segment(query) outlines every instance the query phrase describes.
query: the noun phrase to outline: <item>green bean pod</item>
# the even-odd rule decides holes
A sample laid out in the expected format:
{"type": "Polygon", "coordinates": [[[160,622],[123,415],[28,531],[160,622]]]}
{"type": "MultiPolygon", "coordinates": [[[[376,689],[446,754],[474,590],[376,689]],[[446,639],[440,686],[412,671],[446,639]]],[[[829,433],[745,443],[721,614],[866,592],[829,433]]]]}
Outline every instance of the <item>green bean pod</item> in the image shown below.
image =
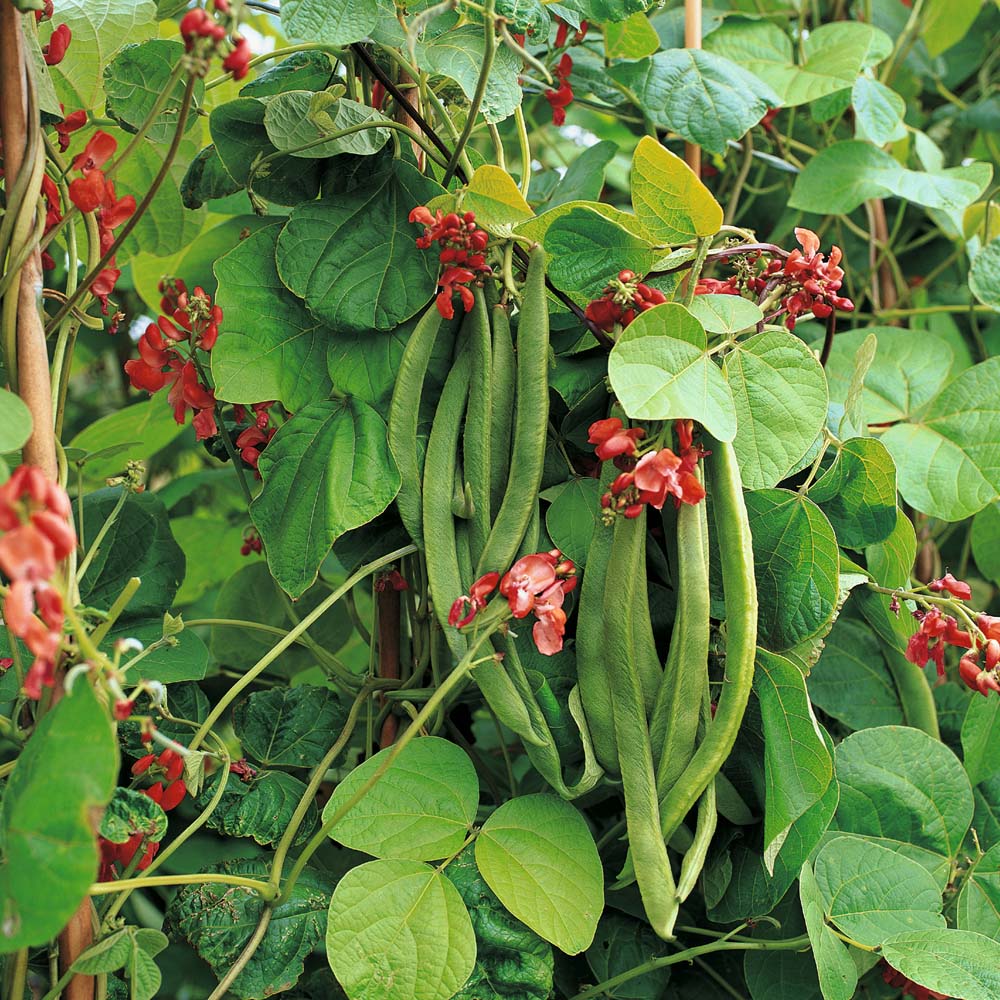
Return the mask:
{"type": "Polygon", "coordinates": [[[633,620],[634,662],[639,675],[647,719],[652,711],[663,679],[663,670],[656,647],[650,612],[650,603],[648,597],[647,578],[646,537],[641,547],[636,579],[641,591],[641,596],[634,609],[633,620]]]}
{"type": "Polygon", "coordinates": [[[711,486],[716,534],[719,545],[726,611],[726,650],[725,675],[714,718],[695,754],[660,804],[663,838],[668,840],[698,799],[713,780],[731,751],[737,737],[752,687],[757,635],[758,604],[753,562],[752,541],[737,460],[731,444],[708,440],[711,456],[706,461],[706,470],[711,486]]]}
{"type": "Polygon", "coordinates": [[[608,589],[605,599],[606,647],[608,651],[608,671],[620,770],[624,794],[630,853],[646,916],[655,932],[664,939],[672,939],[678,908],[675,884],[661,824],[651,745],[639,672],[635,663],[635,633],[633,614],[639,602],[646,602],[645,586],[640,587],[639,575],[645,542],[645,515],[632,519],[620,519],[616,525],[608,572],[614,586],[608,589]]]}
{"type": "Polygon", "coordinates": [[[545,282],[545,254],[541,247],[535,247],[530,253],[526,279],[523,289],[517,346],[516,407],[509,474],[502,502],[477,566],[477,576],[492,570],[503,572],[511,565],[531,520],[543,474],[549,406],[548,382],[549,326],[545,282]]]}
{"type": "Polygon", "coordinates": [[[422,483],[417,443],[420,400],[427,369],[443,319],[433,301],[410,335],[402,355],[389,408],[387,426],[389,447],[400,474],[401,483],[396,502],[401,519],[409,535],[419,547],[423,544],[422,499],[422,483]]]}
{"type": "MultiPolygon", "coordinates": [[[[685,852],[681,867],[677,885],[677,898],[682,904],[692,892],[703,869],[711,843],[717,829],[718,817],[716,782],[715,777],[708,785],[699,799],[695,834],[692,842],[685,852]]],[[[703,735],[711,723],[711,709],[707,685],[703,693],[699,735],[703,735]]]]}
{"type": "Polygon", "coordinates": [[[492,342],[489,313],[482,289],[476,288],[474,292],[475,304],[463,323],[460,335],[469,348],[471,362],[470,385],[463,440],[464,475],[473,504],[469,528],[470,548],[475,560],[481,553],[491,526],[491,478],[493,463],[491,454],[493,409],[492,394],[492,342]]]}
{"type": "Polygon", "coordinates": [[[491,511],[498,511],[502,503],[509,468],[511,448],[511,434],[515,404],[515,387],[516,365],[508,311],[504,306],[496,305],[491,309],[493,339],[492,358],[492,404],[490,485],[491,511]]]}
{"type": "Polygon", "coordinates": [[[468,351],[462,350],[449,373],[439,401],[428,443],[424,469],[423,494],[423,531],[429,588],[435,616],[444,632],[453,655],[460,659],[467,649],[466,638],[447,622],[450,606],[474,581],[462,578],[457,545],[456,526],[452,508],[458,445],[469,385],[470,360],[468,351]]]}
{"type": "Polygon", "coordinates": [[[614,776],[619,775],[618,754],[606,653],[604,603],[607,581],[608,562],[611,555],[614,533],[613,529],[599,524],[595,528],[584,569],[576,624],[576,659],[578,684],[582,706],[596,757],[605,771],[614,776]]]}
{"type": "Polygon", "coordinates": [[[651,738],[657,758],[657,788],[661,799],[666,795],[695,753],[701,706],[707,690],[707,667],[710,632],[710,613],[707,511],[705,502],[692,505],[682,503],[676,517],[677,583],[677,610],[669,652],[650,721],[651,738]]]}

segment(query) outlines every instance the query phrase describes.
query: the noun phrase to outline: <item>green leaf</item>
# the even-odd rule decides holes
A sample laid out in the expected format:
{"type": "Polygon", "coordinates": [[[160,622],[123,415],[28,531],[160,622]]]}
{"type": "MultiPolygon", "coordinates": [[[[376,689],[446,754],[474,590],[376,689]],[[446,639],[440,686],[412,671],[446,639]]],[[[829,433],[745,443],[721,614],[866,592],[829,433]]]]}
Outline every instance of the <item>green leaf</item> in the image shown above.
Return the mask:
{"type": "Polygon", "coordinates": [[[282,30],[289,39],[325,43],[329,45],[339,46],[358,41],[368,36],[379,20],[379,6],[376,0],[285,0],[280,11],[282,30]]]}
{"type": "MultiPolygon", "coordinates": [[[[447,31],[417,47],[418,64],[432,73],[443,75],[457,82],[468,100],[472,100],[477,88],[485,57],[485,40],[483,27],[473,24],[467,24],[447,31]]],[[[493,64],[488,76],[480,110],[487,123],[498,123],[509,117],[521,105],[522,93],[518,80],[522,64],[519,56],[505,45],[500,44],[496,48],[493,64]]]]}
{"type": "Polygon", "coordinates": [[[839,559],[836,539],[832,528],[820,509],[808,499],[786,490],[764,490],[747,493],[746,500],[753,541],[755,573],[760,600],[759,635],[762,644],[774,651],[789,649],[822,630],[834,614],[839,592],[839,559]]]}
{"type": "Polygon", "coordinates": [[[584,951],[592,942],[604,903],[603,873],[594,840],[581,814],[570,804],[549,794],[521,796],[503,804],[486,821],[476,842],[476,860],[484,879],[506,908],[546,940],[570,955],[584,951]]]}
{"type": "Polygon", "coordinates": [[[705,335],[700,323],[680,304],[666,303],[640,314],[621,335],[609,356],[608,371],[612,387],[628,415],[635,419],[666,420],[676,418],[691,418],[703,424],[720,441],[732,441],[736,433],[736,412],[731,389],[721,371],[704,349],[705,335]]]}
{"type": "Polygon", "coordinates": [[[469,845],[443,869],[445,876],[454,884],[468,909],[476,939],[476,962],[474,971],[452,1000],[549,1000],[553,986],[553,948],[506,910],[483,879],[476,865],[473,845],[469,845]]]}
{"type": "Polygon", "coordinates": [[[0,927],[0,954],[43,944],[58,933],[83,901],[98,868],[98,851],[92,824],[94,810],[102,810],[111,797],[119,767],[115,738],[105,710],[99,705],[87,678],[79,678],[72,692],[41,718],[5,784],[0,813],[0,897],[3,917],[0,927]]]}
{"type": "MultiPolygon", "coordinates": [[[[144,123],[169,82],[175,65],[185,56],[182,42],[165,39],[152,39],[140,44],[126,45],[104,69],[104,86],[107,114],[127,132],[136,133],[144,123]]],[[[146,136],[150,141],[160,144],[169,142],[173,136],[187,80],[182,76],[174,85],[173,90],[156,119],[149,127],[146,136]]],[[[204,95],[204,83],[199,79],[195,85],[193,106],[184,129],[188,131],[198,122],[197,109],[204,95]]]]}
{"type": "Polygon", "coordinates": [[[394,498],[401,482],[386,442],[386,424],[375,411],[355,398],[309,403],[281,427],[259,459],[264,488],[251,506],[251,515],[266,547],[270,571],[280,586],[296,599],[316,580],[318,568],[339,536],[376,518],[394,498]]]}
{"type": "MultiPolygon", "coordinates": [[[[66,110],[99,108],[102,104],[101,76],[103,69],[126,41],[137,42],[156,34],[156,7],[152,0],[64,0],[49,24],[53,30],[58,24],[66,24],[72,31],[72,45],[68,58],[49,70],[60,100],[65,104],[66,110]]],[[[47,44],[48,36],[43,25],[41,36],[42,43],[47,44]]]]}
{"type": "Polygon", "coordinates": [[[769,106],[779,106],[780,99],[773,89],[752,73],[724,57],[698,49],[673,49],[661,52],[639,62],[618,64],[608,71],[609,75],[627,88],[652,123],[658,127],[674,131],[686,140],[702,146],[709,152],[723,154],[727,140],[739,138],[762,118],[769,106]]]}
{"type": "Polygon", "coordinates": [[[878,337],[873,333],[869,332],[855,355],[852,370],[843,401],[844,412],[837,428],[837,433],[842,439],[852,436],[863,436],[868,428],[864,415],[864,384],[878,350],[878,337]]]}
{"type": "Polygon", "coordinates": [[[532,34],[537,38],[547,38],[551,18],[541,0],[500,0],[495,6],[496,13],[505,17],[515,32],[532,34]]]}
{"type": "Polygon", "coordinates": [[[866,142],[854,139],[828,145],[810,159],[796,179],[789,203],[789,207],[827,214],[848,214],[868,199],[896,196],[926,207],[961,212],[979,197],[983,187],[980,169],[976,164],[937,171],[916,171],[905,168],[888,153],[866,142]]]}
{"type": "Polygon", "coordinates": [[[843,444],[832,467],[809,489],[809,495],[824,511],[834,528],[840,545],[857,550],[886,539],[895,528],[897,515],[895,466],[886,448],[880,441],[869,438],[853,438],[843,444]]]}
{"type": "Polygon", "coordinates": [[[293,411],[329,395],[330,381],[322,360],[332,333],[308,313],[303,302],[286,289],[278,275],[275,258],[280,226],[272,225],[249,236],[216,261],[215,273],[219,283],[216,301],[225,314],[224,330],[211,354],[217,398],[246,404],[268,399],[276,399],[293,411]]]}
{"type": "MultiPolygon", "coordinates": [[[[645,135],[638,143],[633,157],[631,179],[632,204],[637,217],[653,239],[670,244],[687,243],[697,238],[715,236],[723,222],[723,210],[706,186],[684,161],[651,137],[645,135]]],[[[645,15],[637,15],[645,21],[645,15]]]]}
{"type": "Polygon", "coordinates": [[[833,777],[833,763],[812,710],[801,671],[789,660],[763,650],[757,650],[754,688],[760,702],[765,748],[765,787],[764,860],[770,874],[774,872],[774,860],[794,822],[823,797],[833,777]]]}
{"type": "Polygon", "coordinates": [[[605,182],[605,169],[613,159],[618,150],[618,145],[610,140],[601,140],[581,151],[570,164],[558,185],[546,204],[549,209],[576,201],[595,201],[599,198],[605,182]]]}
{"type": "Polygon", "coordinates": [[[948,996],[960,997],[964,1000],[996,1000],[1000,995],[1000,943],[981,934],[966,930],[945,929],[916,931],[899,935],[885,942],[882,947],[882,955],[889,964],[920,985],[948,996]]]}
{"type": "Polygon", "coordinates": [[[660,47],[659,38],[649,19],[645,13],[640,11],[633,14],[620,23],[612,23],[604,25],[605,54],[608,59],[638,59],[654,54],[660,47]]]}
{"type": "Polygon", "coordinates": [[[916,538],[912,523],[901,510],[897,510],[895,527],[888,537],[882,542],[866,547],[865,552],[867,567],[875,582],[882,586],[892,588],[908,586],[916,554],[916,538]]]}
{"type": "MultiPolygon", "coordinates": [[[[202,516],[198,514],[189,516],[171,516],[171,526],[175,539],[185,553],[187,569],[183,583],[175,599],[176,605],[180,606],[194,602],[210,589],[214,592],[230,576],[246,563],[246,557],[241,554],[245,525],[232,522],[225,517],[202,516]],[[206,551],[213,551],[214,558],[208,561],[202,557],[206,551]]],[[[235,475],[230,483],[237,487],[235,475]]]]}
{"type": "Polygon", "coordinates": [[[600,481],[590,478],[582,478],[552,487],[543,494],[543,498],[551,501],[546,514],[546,529],[554,545],[578,566],[585,566],[591,539],[600,522],[600,496],[605,490],[600,481]]]}
{"type": "Polygon", "coordinates": [[[608,280],[624,268],[643,274],[648,272],[660,255],[650,247],[649,243],[600,213],[586,207],[574,207],[553,220],[544,233],[543,245],[549,258],[548,272],[554,284],[563,291],[578,294],[582,301],[588,301],[600,295],[608,280]]]}
{"type": "Polygon", "coordinates": [[[646,0],[565,0],[560,6],[579,15],[593,23],[616,23],[624,20],[634,13],[647,10],[651,4],[646,0]]]}
{"type": "Polygon", "coordinates": [[[534,214],[512,178],[505,170],[490,163],[478,167],[468,183],[462,209],[475,212],[478,226],[490,232],[496,232],[498,228],[509,227],[533,218],[534,214]]]}
{"type": "Polygon", "coordinates": [[[971,530],[971,546],[976,565],[980,572],[995,583],[1000,586],[1000,502],[994,502],[978,513],[973,520],[971,530]]]}
{"type": "MultiPolygon", "coordinates": [[[[277,844],[286,830],[296,807],[306,791],[306,783],[291,775],[280,771],[260,770],[246,783],[235,773],[217,774],[208,779],[196,800],[198,809],[205,809],[216,791],[220,777],[226,781],[226,787],[215,810],[208,817],[207,826],[228,837],[251,837],[259,844],[265,846],[277,844]]],[[[295,845],[301,843],[312,833],[318,819],[315,804],[311,803],[294,841],[295,845]]]]}
{"type": "Polygon", "coordinates": [[[809,676],[808,687],[810,697],[815,705],[853,730],[893,724],[902,725],[904,720],[898,695],[882,654],[878,640],[868,627],[853,619],[839,618],[825,641],[824,649],[809,676]]]}
{"type": "Polygon", "coordinates": [[[990,849],[1000,844],[1000,778],[994,778],[974,788],[975,809],[973,823],[983,847],[990,849]]]}
{"type": "Polygon", "coordinates": [[[868,140],[879,146],[905,137],[906,131],[903,122],[906,106],[904,99],[889,87],[869,76],[859,76],[853,84],[851,102],[855,110],[857,137],[868,140]]]}
{"type": "Polygon", "coordinates": [[[958,928],[984,934],[996,940],[1000,939],[1000,846],[995,846],[974,862],[967,875],[958,897],[955,917],[958,928]]]}
{"type": "Polygon", "coordinates": [[[338,737],[347,719],[348,711],[337,693],[327,688],[305,684],[290,688],[275,688],[255,692],[236,705],[233,714],[233,729],[245,755],[265,767],[314,767],[338,737]]]}
{"type": "MultiPolygon", "coordinates": [[[[306,867],[292,888],[288,898],[274,907],[270,921],[259,946],[230,987],[231,991],[245,1000],[259,1000],[292,987],[301,976],[306,958],[321,941],[334,880],[328,872],[306,867]]],[[[253,889],[223,884],[196,884],[183,886],[168,907],[168,925],[180,932],[219,978],[226,974],[246,945],[268,904],[253,889]]],[[[266,880],[269,874],[269,860],[261,858],[227,861],[208,867],[202,871],[266,880]]]]}
{"type": "Polygon", "coordinates": [[[982,0],[929,0],[922,11],[920,34],[929,54],[933,58],[948,50],[964,38],[983,8],[982,0]]]}
{"type": "Polygon", "coordinates": [[[315,93],[305,90],[284,91],[267,102],[263,121],[269,139],[276,149],[287,152],[292,156],[310,159],[322,159],[345,153],[362,156],[372,155],[377,152],[390,140],[390,130],[383,128],[369,128],[349,135],[320,142],[324,136],[355,126],[384,120],[380,113],[370,107],[328,92],[315,93]]]}
{"type": "Polygon", "coordinates": [[[240,91],[242,97],[263,97],[272,96],[294,90],[302,90],[316,92],[326,89],[333,81],[333,68],[330,57],[326,52],[308,50],[294,53],[277,63],[272,65],[253,80],[244,85],[240,91]]]}
{"type": "Polygon", "coordinates": [[[823,1000],[815,963],[810,953],[779,951],[747,951],[744,960],[744,976],[752,1000],[787,1000],[791,997],[801,1000],[823,1000]]]}
{"type": "Polygon", "coordinates": [[[996,698],[973,697],[970,701],[962,724],[961,735],[964,765],[970,783],[974,786],[1000,773],[1000,715],[997,710],[1000,703],[996,698]]]}
{"type": "MultiPolygon", "coordinates": [[[[159,616],[170,607],[184,574],[184,554],[173,538],[167,513],[161,501],[154,493],[128,493],[123,506],[111,524],[80,583],[80,596],[83,603],[102,609],[109,609],[131,577],[139,577],[142,583],[126,609],[130,617],[159,616]]],[[[121,498],[124,487],[112,487],[87,494],[84,499],[84,537],[92,543],[121,498]]]]}
{"type": "MultiPolygon", "coordinates": [[[[728,335],[748,330],[765,319],[756,303],[737,295],[717,294],[698,294],[686,308],[698,319],[708,333],[728,335]]],[[[737,344],[734,348],[743,348],[746,344],[737,344]]],[[[785,342],[790,339],[784,336],[785,342]]]]}
{"type": "MultiPolygon", "coordinates": [[[[209,651],[201,637],[189,629],[184,629],[167,642],[148,652],[134,666],[129,668],[128,679],[131,684],[141,679],[158,681],[165,683],[199,680],[205,677],[208,669],[209,651]]],[[[116,641],[127,638],[138,639],[146,649],[164,638],[164,622],[161,616],[154,619],[134,619],[130,617],[115,626],[101,645],[102,650],[111,657],[116,641]]]]}
{"type": "MultiPolygon", "coordinates": [[[[726,355],[723,370],[732,390],[737,419],[737,430],[734,445],[745,489],[772,488],[800,463],[824,426],[828,403],[826,378],[822,366],[802,341],[778,332],[764,332],[739,343],[726,355]]],[[[695,309],[700,299],[708,298],[752,304],[736,296],[697,296],[691,310],[701,320],[703,305],[695,309]]],[[[733,321],[741,324],[750,315],[733,321]]],[[[733,332],[728,330],[712,330],[721,333],[733,332]]]]}
{"type": "MultiPolygon", "coordinates": [[[[262,561],[242,566],[220,589],[215,605],[215,617],[222,619],[249,620],[284,632],[315,608],[330,592],[325,585],[312,588],[291,609],[262,561]]],[[[211,632],[211,651],[215,660],[233,669],[244,671],[249,669],[275,645],[277,635],[250,628],[216,625],[211,632]]],[[[346,608],[338,604],[325,613],[308,631],[308,637],[328,652],[334,653],[344,645],[354,629],[346,608]]],[[[290,676],[315,664],[315,653],[305,645],[295,645],[284,652],[272,665],[290,676]]]]}
{"type": "Polygon", "coordinates": [[[0,389],[0,454],[17,450],[28,440],[32,430],[32,419],[30,411],[20,397],[6,389],[0,389]]]}
{"type": "Polygon", "coordinates": [[[412,165],[401,160],[369,182],[333,197],[298,205],[278,238],[276,260],[278,273],[287,287],[305,301],[313,316],[335,329],[349,331],[388,330],[417,313],[428,301],[435,286],[439,266],[436,254],[416,248],[417,229],[407,221],[411,209],[432,199],[442,189],[424,177],[412,165]]]}
{"type": "Polygon", "coordinates": [[[854,995],[858,979],[857,969],[846,947],[825,922],[825,901],[810,864],[805,863],[800,872],[800,896],[803,913],[824,1000],[850,1000],[854,995]]]}
{"type": "Polygon", "coordinates": [[[352,869],[339,881],[330,904],[326,937],[327,961],[350,1000],[448,1000],[459,990],[475,969],[476,939],[468,911],[456,887],[442,873],[421,862],[399,859],[368,862],[352,869]]]}
{"type": "Polygon", "coordinates": [[[896,424],[881,439],[897,464],[900,492],[906,501],[920,511],[947,521],[956,521],[975,514],[1000,494],[1000,357],[994,357],[963,372],[943,389],[930,404],[919,423],[896,424]]]}
{"type": "Polygon", "coordinates": [[[844,934],[864,945],[877,948],[885,939],[904,932],[945,927],[940,888],[924,866],[878,844],[851,837],[835,837],[824,845],[814,862],[817,883],[826,900],[828,916],[844,934]]]}
{"type": "MultiPolygon", "coordinates": [[[[649,243],[635,215],[595,201],[567,201],[547,210],[540,215],[515,227],[516,233],[535,242],[544,243],[546,233],[554,222],[577,210],[585,210],[598,214],[633,235],[640,242],[649,243]]],[[[610,270],[606,272],[607,277],[617,273],[611,263],[610,270]]]]}
{"type": "Polygon", "coordinates": [[[969,827],[973,812],[972,792],[960,762],[946,746],[919,730],[895,725],[863,730],[848,737],[837,747],[835,762],[841,797],[837,815],[838,829],[870,837],[881,837],[924,848],[946,857],[954,857],[969,827]]]}
{"type": "Polygon", "coordinates": [[[978,300],[996,310],[1000,310],[1000,237],[993,240],[979,251],[973,259],[968,278],[969,287],[978,300]]]}
{"type": "MultiPolygon", "coordinates": [[[[242,97],[213,108],[209,121],[211,136],[223,165],[235,182],[242,186],[246,185],[258,160],[277,152],[268,135],[265,125],[266,103],[260,99],[242,97]]],[[[252,183],[254,191],[261,196],[282,205],[293,205],[313,199],[319,191],[319,165],[301,158],[282,154],[269,162],[265,172],[254,170],[252,183]]]]}
{"type": "MultiPolygon", "coordinates": [[[[593,943],[586,953],[586,959],[595,980],[602,983],[622,973],[669,954],[669,945],[657,937],[648,924],[610,909],[601,917],[593,943]]],[[[634,977],[602,994],[614,1000],[662,1000],[672,969],[667,966],[634,977]]]]}
{"type": "MultiPolygon", "coordinates": [[[[425,737],[409,743],[365,796],[328,832],[331,838],[347,846],[381,858],[423,861],[449,857],[460,849],[474,822],[479,799],[479,784],[475,769],[467,754],[459,746],[437,737],[425,737]]],[[[337,786],[323,813],[325,822],[354,796],[393,751],[387,747],[357,767],[337,786]]]]}
{"type": "Polygon", "coordinates": [[[116,787],[110,801],[101,818],[99,832],[102,837],[113,843],[119,844],[124,843],[135,833],[142,831],[150,842],[160,842],[167,832],[168,822],[166,814],[160,805],[147,795],[139,791],[123,787],[116,787]]]}
{"type": "Polygon", "coordinates": [[[162,932],[148,928],[140,928],[129,926],[119,930],[90,948],[73,963],[73,970],[90,976],[122,969],[131,981],[130,1000],[151,1000],[158,993],[162,978],[154,957],[168,947],[169,939],[162,932]]]}

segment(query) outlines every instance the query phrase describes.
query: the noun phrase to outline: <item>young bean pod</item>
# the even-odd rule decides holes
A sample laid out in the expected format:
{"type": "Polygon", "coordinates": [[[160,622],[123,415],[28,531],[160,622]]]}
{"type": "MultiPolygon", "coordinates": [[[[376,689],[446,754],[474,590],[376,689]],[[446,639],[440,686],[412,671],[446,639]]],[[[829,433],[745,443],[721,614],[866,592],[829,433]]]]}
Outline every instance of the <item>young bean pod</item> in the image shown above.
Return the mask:
{"type": "Polygon", "coordinates": [[[468,484],[473,506],[469,527],[469,540],[473,560],[477,559],[485,544],[491,525],[491,497],[490,492],[493,463],[491,454],[493,413],[492,390],[492,355],[493,351],[489,314],[482,289],[476,288],[474,292],[475,304],[463,323],[460,335],[467,344],[471,361],[470,386],[463,441],[464,477],[468,484]]]}
{"type": "Polygon", "coordinates": [[[633,621],[634,637],[634,660],[639,676],[647,718],[653,710],[658,692],[662,685],[663,670],[655,642],[650,611],[650,602],[646,595],[647,563],[647,545],[648,537],[644,537],[644,542],[640,550],[639,564],[637,568],[637,581],[642,586],[644,595],[634,609],[633,621]]]}
{"type": "MultiPolygon", "coordinates": [[[[677,885],[677,897],[679,902],[683,903],[694,889],[703,869],[711,843],[717,827],[718,817],[716,783],[717,779],[713,779],[702,794],[698,804],[696,829],[693,841],[685,852],[677,885]]],[[[706,685],[703,695],[699,735],[703,735],[711,723],[711,710],[708,692],[706,685]]]]}
{"type": "Polygon", "coordinates": [[[549,328],[545,281],[545,253],[541,247],[535,247],[530,253],[526,279],[523,289],[517,344],[516,408],[509,474],[503,500],[477,566],[477,575],[511,565],[529,525],[543,473],[549,406],[548,384],[549,328]]]}
{"type": "Polygon", "coordinates": [[[492,365],[492,405],[490,485],[491,511],[498,511],[502,503],[511,457],[511,434],[515,403],[515,385],[516,365],[508,312],[504,306],[496,305],[491,309],[493,340],[492,365]]]}

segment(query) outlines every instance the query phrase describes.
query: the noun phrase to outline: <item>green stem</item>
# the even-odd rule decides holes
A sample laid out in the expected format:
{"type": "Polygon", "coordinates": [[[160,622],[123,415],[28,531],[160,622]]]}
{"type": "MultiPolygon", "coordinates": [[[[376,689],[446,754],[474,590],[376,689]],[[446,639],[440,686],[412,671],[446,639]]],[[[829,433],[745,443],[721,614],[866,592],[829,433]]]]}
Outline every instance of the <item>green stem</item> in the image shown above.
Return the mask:
{"type": "Polygon", "coordinates": [[[280,640],[235,684],[222,697],[202,724],[189,745],[189,749],[193,750],[197,748],[215,723],[219,720],[238,695],[258,676],[360,581],[380,568],[416,551],[415,545],[408,545],[361,567],[280,640]]]}
{"type": "Polygon", "coordinates": [[[78,568],[76,578],[78,584],[84,577],[87,570],[98,553],[101,543],[117,519],[126,501],[129,494],[128,488],[122,487],[120,496],[115,506],[107,518],[87,551],[84,559],[78,568]]]}
{"type": "Polygon", "coordinates": [[[523,111],[519,104],[514,114],[518,137],[521,165],[520,191],[523,197],[527,199],[530,187],[531,173],[531,160],[529,138],[527,127],[523,111]]]}
{"type": "Polygon", "coordinates": [[[243,969],[249,962],[264,937],[272,917],[275,908],[271,905],[267,905],[264,909],[253,934],[236,960],[210,995],[208,1000],[221,1000],[228,992],[229,988],[243,969]]]}
{"type": "Polygon", "coordinates": [[[269,883],[240,876],[217,873],[197,873],[147,877],[137,877],[132,879],[92,884],[88,892],[90,896],[105,895],[138,888],[149,888],[153,887],[210,884],[233,885],[251,889],[257,892],[266,900],[273,899],[274,891],[269,883]]]}
{"type": "Polygon", "coordinates": [[[98,647],[125,609],[141,585],[141,579],[137,577],[132,577],[127,582],[117,599],[109,610],[105,619],[92,633],[91,638],[94,645],[98,647]]]}
{"type": "Polygon", "coordinates": [[[690,306],[694,299],[696,286],[705,263],[711,240],[706,237],[697,238],[695,256],[687,281],[687,285],[684,302],[684,306],[690,306]]]}
{"type": "MultiPolygon", "coordinates": [[[[317,42],[309,42],[278,48],[270,52],[254,57],[248,64],[249,68],[254,68],[262,63],[296,53],[308,51],[322,51],[334,56],[339,61],[343,61],[344,49],[330,44],[317,42]]],[[[223,84],[231,79],[231,73],[227,73],[205,83],[205,91],[213,89],[223,84]]]]}

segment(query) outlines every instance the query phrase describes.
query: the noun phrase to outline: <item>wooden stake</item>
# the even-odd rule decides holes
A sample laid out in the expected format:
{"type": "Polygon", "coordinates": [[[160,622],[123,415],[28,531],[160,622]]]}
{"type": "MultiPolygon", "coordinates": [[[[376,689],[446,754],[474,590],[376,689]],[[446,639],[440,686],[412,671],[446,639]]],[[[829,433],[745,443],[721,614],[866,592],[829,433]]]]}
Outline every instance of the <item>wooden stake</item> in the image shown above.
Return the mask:
{"type": "MultiPolygon", "coordinates": [[[[689,49],[700,49],[702,45],[702,0],[685,0],[685,47],[689,49]]],[[[695,174],[700,176],[701,164],[701,151],[700,146],[686,141],[685,146],[685,161],[695,174]]]]}

